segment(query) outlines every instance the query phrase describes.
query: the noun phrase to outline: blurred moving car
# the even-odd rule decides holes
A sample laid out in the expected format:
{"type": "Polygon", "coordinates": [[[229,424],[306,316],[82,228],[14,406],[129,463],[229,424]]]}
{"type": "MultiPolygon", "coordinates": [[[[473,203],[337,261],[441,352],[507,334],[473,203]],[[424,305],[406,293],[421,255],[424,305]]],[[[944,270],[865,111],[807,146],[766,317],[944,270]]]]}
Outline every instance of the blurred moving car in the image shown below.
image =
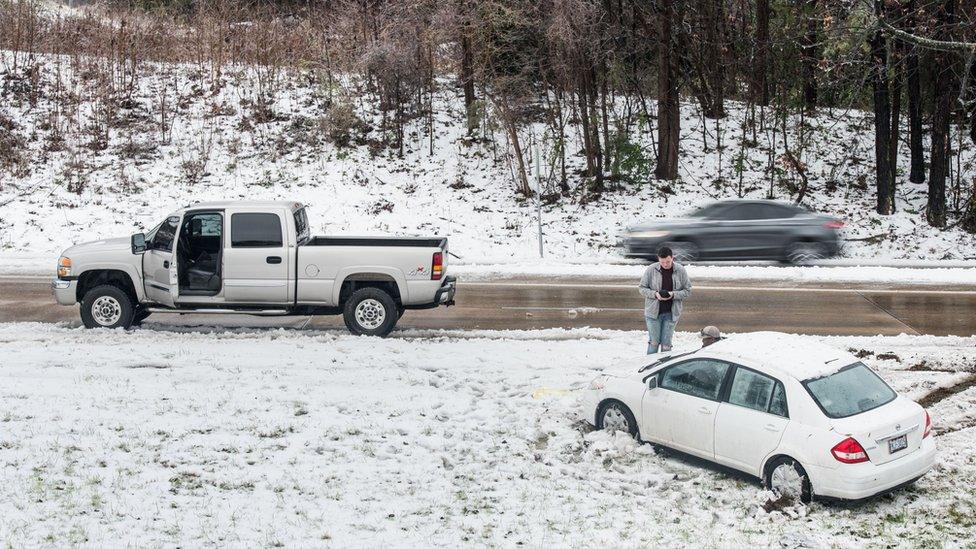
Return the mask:
{"type": "Polygon", "coordinates": [[[777,332],[737,334],[690,353],[649,356],[595,378],[583,396],[584,418],[599,429],[624,432],[638,439],[666,446],[758,476],[771,491],[805,503],[818,496],[846,499],[861,499],[914,482],[934,466],[936,451],[930,415],[917,403],[897,393],[857,357],[825,344],[777,332]]]}
{"type": "Polygon", "coordinates": [[[709,204],[680,219],[663,219],[629,227],[619,242],[625,257],[654,259],[659,248],[666,245],[672,249],[675,258],[681,263],[702,259],[717,260],[775,260],[794,263],[803,263],[837,255],[841,249],[839,230],[845,225],[843,220],[815,213],[790,203],[767,200],[729,200],[709,204]]]}

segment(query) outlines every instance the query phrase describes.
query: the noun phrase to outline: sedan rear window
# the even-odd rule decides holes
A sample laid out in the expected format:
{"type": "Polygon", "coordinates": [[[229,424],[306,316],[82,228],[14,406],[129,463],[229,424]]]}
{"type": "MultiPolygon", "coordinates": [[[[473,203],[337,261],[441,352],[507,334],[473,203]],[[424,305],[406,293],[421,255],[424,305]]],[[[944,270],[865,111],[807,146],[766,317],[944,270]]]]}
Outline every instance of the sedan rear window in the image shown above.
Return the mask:
{"type": "Polygon", "coordinates": [[[894,400],[896,393],[875,373],[863,363],[858,362],[846,367],[831,375],[804,381],[804,386],[827,416],[833,418],[844,418],[859,414],[876,408],[894,400]]]}

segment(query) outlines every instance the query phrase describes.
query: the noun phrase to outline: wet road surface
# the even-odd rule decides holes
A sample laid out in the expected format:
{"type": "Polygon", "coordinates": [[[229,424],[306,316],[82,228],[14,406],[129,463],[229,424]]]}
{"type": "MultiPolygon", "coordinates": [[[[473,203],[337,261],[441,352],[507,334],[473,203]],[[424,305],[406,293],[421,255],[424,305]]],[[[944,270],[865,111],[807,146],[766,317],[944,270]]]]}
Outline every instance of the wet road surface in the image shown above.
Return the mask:
{"type": "MultiPolygon", "coordinates": [[[[976,335],[976,288],[919,286],[883,288],[869,285],[843,284],[821,284],[790,287],[787,282],[704,281],[696,285],[679,324],[678,331],[695,331],[710,323],[728,332],[768,330],[825,335],[891,335],[895,334],[976,335]]],[[[636,291],[636,281],[577,278],[535,279],[528,278],[459,283],[456,306],[422,311],[407,311],[398,325],[398,329],[515,329],[591,327],[628,330],[644,330],[643,299],[636,291]]],[[[0,322],[67,322],[80,326],[77,307],[61,307],[54,302],[47,278],[2,276],[0,280],[0,322]]],[[[241,315],[193,315],[155,314],[146,321],[147,328],[155,324],[187,326],[276,326],[344,329],[341,317],[252,317],[241,315]]]]}

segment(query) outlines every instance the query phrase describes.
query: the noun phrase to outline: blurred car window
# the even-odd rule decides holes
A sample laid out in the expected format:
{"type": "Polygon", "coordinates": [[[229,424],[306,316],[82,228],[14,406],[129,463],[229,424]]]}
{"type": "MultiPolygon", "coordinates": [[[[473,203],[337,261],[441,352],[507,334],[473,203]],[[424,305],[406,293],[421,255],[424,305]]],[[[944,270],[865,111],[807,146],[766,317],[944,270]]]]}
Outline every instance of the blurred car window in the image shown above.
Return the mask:
{"type": "Polygon", "coordinates": [[[728,208],[728,204],[720,203],[713,203],[698,209],[689,214],[690,217],[713,218],[719,217],[719,213],[728,208]]]}
{"type": "Polygon", "coordinates": [[[797,212],[793,209],[788,207],[774,204],[747,203],[738,205],[731,208],[722,216],[730,220],[756,220],[793,218],[797,212]]]}

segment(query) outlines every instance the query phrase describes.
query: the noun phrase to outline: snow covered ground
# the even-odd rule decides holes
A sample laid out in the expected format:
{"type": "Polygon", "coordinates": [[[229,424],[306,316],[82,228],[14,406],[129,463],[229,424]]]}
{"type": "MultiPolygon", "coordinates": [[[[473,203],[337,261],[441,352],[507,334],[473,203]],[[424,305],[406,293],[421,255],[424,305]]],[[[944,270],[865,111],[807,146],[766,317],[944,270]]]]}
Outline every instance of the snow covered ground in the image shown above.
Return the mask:
{"type": "MultiPolygon", "coordinates": [[[[21,546],[76,543],[90,545],[168,545],[503,546],[773,545],[818,546],[963,545],[976,537],[976,457],[972,452],[976,425],[976,387],[965,385],[974,376],[976,337],[831,337],[818,339],[859,354],[899,390],[929,404],[941,450],[936,469],[910,488],[860,504],[821,503],[766,512],[767,493],[754,480],[619,437],[592,432],[579,420],[578,391],[604,367],[641,353],[644,334],[591,329],[520,332],[402,332],[387,340],[359,338],[328,331],[143,328],[129,332],[89,331],[48,324],[1,324],[0,329],[0,543],[21,546]]],[[[693,335],[680,333],[677,347],[696,345],[693,335]]]]}
{"type": "MultiPolygon", "coordinates": [[[[226,67],[214,86],[206,66],[140,64],[137,90],[116,105],[98,96],[95,75],[103,64],[84,58],[37,56],[37,82],[12,69],[12,53],[0,51],[0,89],[10,90],[0,110],[24,145],[25,174],[0,173],[0,251],[54,256],[75,242],[124,235],[153,227],[170,211],[198,201],[230,199],[294,199],[309,205],[313,232],[355,234],[438,234],[450,236],[452,250],[470,263],[487,264],[537,257],[535,204],[516,197],[506,141],[501,130],[486,130],[479,140],[467,138],[460,92],[448,78],[435,98],[434,136],[421,120],[407,127],[404,156],[378,144],[384,139],[374,101],[350,82],[327,94],[313,72],[281,72],[271,106],[275,116],[268,122],[256,121],[252,111],[259,78],[256,68],[226,67]],[[362,145],[337,149],[319,129],[328,106],[345,97],[370,127],[362,145]],[[74,100],[67,112],[51,98],[59,92],[74,100]],[[159,122],[159,105],[169,105],[172,127],[159,122]],[[26,101],[27,89],[38,101],[26,101]]],[[[756,146],[740,147],[744,107],[730,102],[730,116],[720,122],[725,148],[715,148],[716,121],[705,121],[691,102],[683,107],[680,181],[627,184],[595,201],[581,201],[577,127],[570,126],[568,166],[572,194],[542,208],[547,257],[564,262],[620,260],[612,244],[626,226],[655,217],[676,217],[704,203],[737,196],[740,181],[744,197],[791,199],[788,188],[800,179],[774,161],[775,182],[769,187],[769,145],[761,131],[756,146]]],[[[811,183],[807,205],[846,220],[847,256],[864,260],[918,259],[955,260],[976,258],[976,237],[955,228],[940,232],[924,222],[925,187],[899,179],[897,214],[885,217],[873,214],[871,115],[859,111],[823,110],[803,123],[804,134],[789,137],[806,170],[811,183]]],[[[976,172],[976,151],[964,141],[959,166],[967,175],[976,172]]],[[[646,130],[635,137],[649,158],[653,156],[652,133],[646,130]]],[[[528,126],[522,136],[526,144],[543,134],[542,126],[528,126]]]]}

